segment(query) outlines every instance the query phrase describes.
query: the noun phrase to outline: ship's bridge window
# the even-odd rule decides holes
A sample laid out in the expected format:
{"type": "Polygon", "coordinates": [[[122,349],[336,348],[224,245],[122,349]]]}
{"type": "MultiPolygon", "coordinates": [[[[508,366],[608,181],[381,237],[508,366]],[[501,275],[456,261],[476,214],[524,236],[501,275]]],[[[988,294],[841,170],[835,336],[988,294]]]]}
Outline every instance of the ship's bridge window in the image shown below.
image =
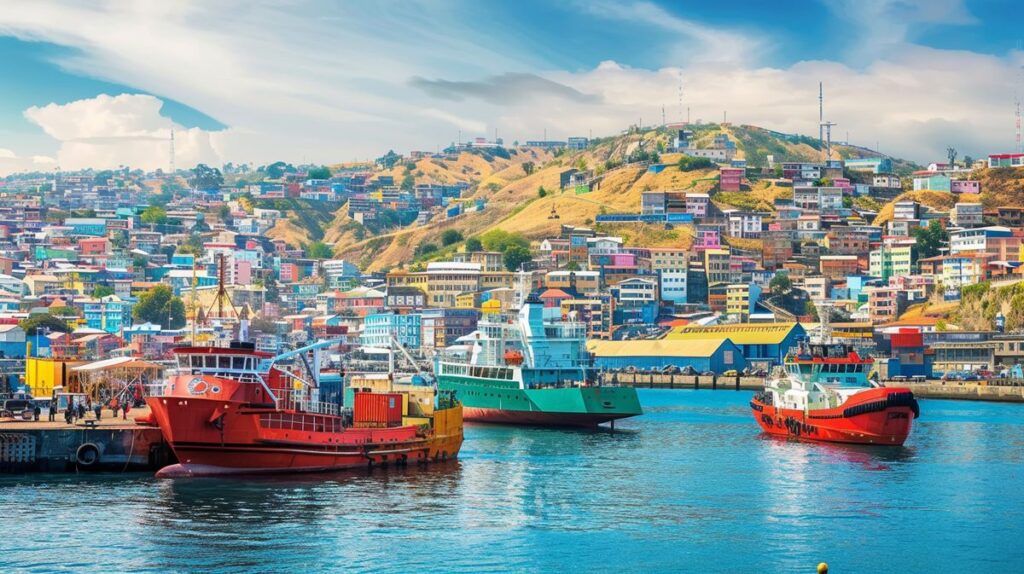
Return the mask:
{"type": "Polygon", "coordinates": [[[231,363],[232,361],[232,369],[241,370],[245,368],[246,359],[243,357],[233,357],[231,363]]]}

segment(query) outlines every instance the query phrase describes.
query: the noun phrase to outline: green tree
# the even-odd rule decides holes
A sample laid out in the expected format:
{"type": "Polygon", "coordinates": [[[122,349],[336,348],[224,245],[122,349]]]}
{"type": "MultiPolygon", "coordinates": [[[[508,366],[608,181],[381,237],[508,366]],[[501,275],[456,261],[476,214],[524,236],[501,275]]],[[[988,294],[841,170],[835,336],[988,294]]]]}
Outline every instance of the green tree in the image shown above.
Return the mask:
{"type": "Polygon", "coordinates": [[[218,189],[223,183],[223,176],[219,169],[210,167],[204,164],[199,164],[192,170],[192,176],[189,181],[190,185],[195,189],[206,190],[218,189]]]}
{"type": "Polygon", "coordinates": [[[40,332],[62,332],[66,333],[72,330],[65,321],[49,313],[35,313],[19,323],[19,324],[28,336],[33,336],[40,332]]]}
{"type": "Polygon", "coordinates": [[[526,175],[531,175],[535,169],[535,165],[533,161],[523,162],[522,166],[523,170],[526,175]]]}
{"type": "Polygon", "coordinates": [[[269,165],[264,168],[264,172],[269,179],[280,179],[287,172],[294,172],[295,168],[292,165],[282,161],[278,161],[269,165]]]}
{"type": "Polygon", "coordinates": [[[178,329],[184,327],[186,323],[185,305],[179,297],[174,296],[170,287],[166,285],[157,285],[139,296],[138,302],[133,309],[133,316],[136,320],[160,324],[163,328],[178,329]]]}
{"type": "Polygon", "coordinates": [[[416,247],[413,254],[417,257],[421,257],[436,252],[438,249],[437,245],[430,243],[423,243],[416,247]]]}
{"type": "Polygon", "coordinates": [[[140,218],[143,223],[152,224],[162,224],[166,223],[168,218],[167,215],[166,210],[158,206],[150,206],[143,211],[140,218]]]}
{"type": "Polygon", "coordinates": [[[191,254],[198,258],[202,256],[204,252],[204,247],[202,237],[197,233],[192,233],[184,243],[178,246],[176,252],[183,254],[191,254]]]}
{"type": "Polygon", "coordinates": [[[804,315],[810,316],[814,322],[819,320],[817,308],[813,302],[809,300],[805,302],[805,306],[804,315]]]}
{"type": "Polygon", "coordinates": [[[480,238],[483,247],[489,251],[497,251],[502,252],[506,251],[509,246],[516,245],[529,249],[529,240],[521,234],[517,233],[513,233],[497,228],[484,233],[480,238]]]}
{"type": "Polygon", "coordinates": [[[948,233],[937,220],[932,220],[927,227],[917,227],[911,230],[911,235],[916,241],[916,253],[918,258],[926,258],[935,256],[939,254],[941,249],[948,243],[949,237],[948,233]]]}
{"type": "Polygon", "coordinates": [[[565,269],[569,271],[578,271],[580,270],[580,266],[578,262],[576,261],[569,261],[566,266],[565,269]]]}
{"type": "Polygon", "coordinates": [[[329,168],[325,166],[311,167],[307,172],[307,178],[312,179],[325,180],[331,178],[331,172],[329,168]]]}
{"type": "Polygon", "coordinates": [[[462,234],[458,231],[453,229],[449,229],[444,231],[441,235],[441,242],[443,246],[447,246],[455,244],[461,242],[463,238],[462,234]]]}
{"type": "Polygon", "coordinates": [[[538,197],[543,198],[547,196],[547,192],[543,186],[540,186],[538,190],[538,197]]]}
{"type": "Polygon", "coordinates": [[[509,246],[504,250],[503,257],[503,262],[507,270],[512,271],[518,271],[522,265],[532,260],[532,255],[529,248],[514,244],[509,246]]]}
{"type": "Polygon", "coordinates": [[[581,171],[586,171],[588,166],[586,159],[581,156],[575,163],[576,168],[581,171]]]}
{"type": "Polygon", "coordinates": [[[315,241],[307,246],[306,251],[307,257],[315,259],[330,259],[333,255],[332,249],[322,241],[315,241]]]}
{"type": "Polygon", "coordinates": [[[414,178],[412,174],[406,174],[403,178],[400,185],[400,190],[410,192],[414,190],[415,184],[414,178]]]}
{"type": "Polygon", "coordinates": [[[708,158],[698,157],[694,157],[683,155],[677,163],[678,170],[685,172],[711,168],[715,167],[715,163],[708,158]]]}
{"type": "Polygon", "coordinates": [[[789,291],[792,286],[791,281],[786,273],[782,272],[777,272],[770,282],[769,287],[772,294],[781,294],[789,291]]]}
{"type": "Polygon", "coordinates": [[[465,247],[465,252],[478,252],[483,250],[483,246],[480,239],[476,237],[471,237],[466,240],[465,247]]]}
{"type": "Polygon", "coordinates": [[[92,292],[92,297],[97,299],[109,296],[114,294],[115,290],[111,287],[103,285],[97,285],[92,292]]]}

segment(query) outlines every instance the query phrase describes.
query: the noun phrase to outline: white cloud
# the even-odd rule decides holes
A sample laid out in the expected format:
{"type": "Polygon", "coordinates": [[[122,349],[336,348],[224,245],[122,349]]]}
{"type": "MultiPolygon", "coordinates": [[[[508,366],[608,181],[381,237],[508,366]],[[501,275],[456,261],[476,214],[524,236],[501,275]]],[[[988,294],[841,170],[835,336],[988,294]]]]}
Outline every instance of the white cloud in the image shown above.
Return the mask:
{"type": "MultiPolygon", "coordinates": [[[[190,166],[199,163],[220,164],[221,160],[213,145],[213,134],[197,128],[185,129],[159,113],[164,102],[150,95],[124,94],[116,96],[102,94],[96,97],[63,104],[52,103],[41,107],[32,107],[24,111],[24,116],[60,143],[58,162],[62,169],[109,168],[124,165],[150,170],[159,168],[167,169],[170,162],[170,136],[173,127],[175,140],[174,150],[176,164],[190,166]]],[[[31,162],[36,163],[52,159],[36,155],[31,162]]]]}
{"type": "MultiPolygon", "coordinates": [[[[710,26],[671,14],[651,3],[579,3],[582,16],[642,24],[669,38],[664,59],[681,65],[654,70],[632,68],[610,61],[591,69],[562,70],[547,64],[540,50],[494,26],[479,26],[485,6],[470,4],[309,3],[299,0],[281,7],[259,2],[78,3],[69,1],[9,1],[0,14],[0,33],[74,47],[76,51],[58,62],[69,71],[119,83],[182,102],[230,126],[223,131],[175,130],[178,167],[201,161],[337,161],[371,157],[387,150],[432,149],[462,136],[491,135],[495,127],[506,140],[577,135],[615,133],[642,118],[646,126],[660,121],[663,105],[668,120],[679,120],[678,89],[681,74],[691,116],[717,122],[727,109],[730,121],[807,134],[817,134],[817,82],[825,81],[827,117],[840,124],[832,136],[871,146],[878,140],[883,151],[921,161],[942,157],[947,144],[973,155],[1008,149],[1013,145],[1012,80],[1024,59],[1019,52],[1005,57],[920,48],[912,45],[914,24],[969,24],[974,20],[958,0],[944,0],[936,12],[926,0],[872,0],[866,3],[825,0],[866,46],[877,40],[886,50],[869,50],[855,68],[835,62],[809,61],[782,68],[761,66],[759,57],[768,48],[765,33],[710,26]]],[[[30,108],[25,115],[60,142],[60,167],[167,166],[170,120],[159,115],[159,101],[152,97],[122,95],[30,108]]]]}
{"type": "Polygon", "coordinates": [[[45,171],[53,169],[56,165],[55,159],[44,156],[33,156],[29,158],[19,157],[14,151],[4,148],[0,148],[0,177],[13,173],[29,171],[45,171]]]}

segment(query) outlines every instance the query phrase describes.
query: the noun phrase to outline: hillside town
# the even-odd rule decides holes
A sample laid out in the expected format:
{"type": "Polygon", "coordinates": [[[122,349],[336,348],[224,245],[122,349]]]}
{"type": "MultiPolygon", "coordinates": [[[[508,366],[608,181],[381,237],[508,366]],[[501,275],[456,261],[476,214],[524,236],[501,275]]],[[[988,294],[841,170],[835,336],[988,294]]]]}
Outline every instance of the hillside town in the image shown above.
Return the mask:
{"type": "Polygon", "coordinates": [[[242,335],[262,351],[279,353],[328,336],[347,340],[342,350],[369,354],[396,341],[410,354],[424,360],[473,336],[483,315],[520,306],[526,293],[537,293],[547,312],[584,324],[595,367],[601,371],[731,373],[764,372],[780,364],[791,346],[825,319],[834,337],[876,357],[881,379],[1009,377],[1024,358],[1024,202],[1004,202],[1024,181],[1024,153],[995,153],[981,159],[950,157],[919,167],[852,145],[839,154],[830,143],[758,129],[763,136],[798,143],[811,151],[800,159],[757,152],[726,132],[675,124],[596,141],[583,137],[510,144],[479,138],[432,152],[388,153],[373,162],[332,166],[203,166],[171,173],[118,170],[24,174],[0,179],[0,333],[8,393],[21,387],[40,397],[66,382],[51,368],[120,356],[162,361],[181,343],[226,344],[242,335]],[[459,223],[486,218],[503,185],[424,173],[424,166],[517,159],[508,169],[558,182],[526,191],[543,211],[543,234],[504,230],[501,218],[473,234],[459,223]],[[630,196],[631,209],[594,207],[595,215],[578,221],[560,213],[558,201],[590,201],[624,169],[641,176],[693,176],[688,186],[647,186],[630,196]],[[432,238],[407,245],[411,257],[385,269],[355,254],[369,245],[400,244],[402,230],[432,230],[432,238]],[[349,247],[308,232],[340,221],[349,235],[349,247]],[[599,147],[619,146],[600,164],[582,155],[599,147]],[[306,231],[291,240],[281,229],[306,231]]]}

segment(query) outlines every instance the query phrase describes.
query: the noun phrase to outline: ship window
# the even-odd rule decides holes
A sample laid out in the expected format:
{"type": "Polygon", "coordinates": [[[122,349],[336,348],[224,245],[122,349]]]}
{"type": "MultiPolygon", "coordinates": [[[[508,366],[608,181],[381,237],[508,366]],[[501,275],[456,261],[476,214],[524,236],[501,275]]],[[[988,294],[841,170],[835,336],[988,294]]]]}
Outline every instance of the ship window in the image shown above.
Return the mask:
{"type": "Polygon", "coordinates": [[[225,369],[231,368],[231,357],[224,356],[220,356],[218,359],[218,368],[225,369]]]}
{"type": "Polygon", "coordinates": [[[245,357],[232,357],[232,369],[240,370],[244,369],[245,361],[245,357]]]}
{"type": "Polygon", "coordinates": [[[216,356],[204,356],[205,368],[211,369],[216,368],[216,356]]]}

